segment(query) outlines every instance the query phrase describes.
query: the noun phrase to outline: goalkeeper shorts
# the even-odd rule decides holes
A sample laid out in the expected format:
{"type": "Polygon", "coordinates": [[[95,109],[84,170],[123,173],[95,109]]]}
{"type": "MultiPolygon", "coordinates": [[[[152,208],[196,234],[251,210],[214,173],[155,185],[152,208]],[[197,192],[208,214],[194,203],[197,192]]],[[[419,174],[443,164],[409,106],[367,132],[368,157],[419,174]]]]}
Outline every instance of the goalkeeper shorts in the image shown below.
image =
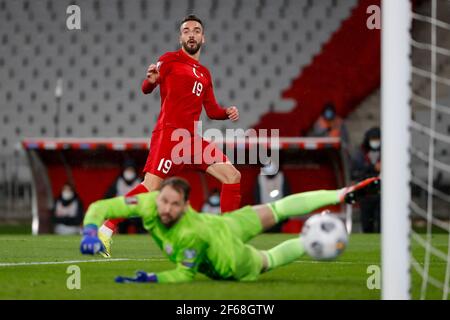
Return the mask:
{"type": "Polygon", "coordinates": [[[237,237],[245,243],[263,231],[262,225],[259,217],[255,210],[250,206],[245,206],[240,209],[231,212],[226,214],[222,217],[229,227],[233,235],[237,237]]]}
{"type": "Polygon", "coordinates": [[[263,231],[262,225],[259,216],[251,206],[246,206],[222,216],[223,220],[226,222],[232,233],[236,237],[242,242],[242,245],[236,247],[234,253],[236,266],[235,270],[234,279],[241,281],[254,281],[258,279],[262,269],[262,255],[259,250],[245,243],[263,231]]]}

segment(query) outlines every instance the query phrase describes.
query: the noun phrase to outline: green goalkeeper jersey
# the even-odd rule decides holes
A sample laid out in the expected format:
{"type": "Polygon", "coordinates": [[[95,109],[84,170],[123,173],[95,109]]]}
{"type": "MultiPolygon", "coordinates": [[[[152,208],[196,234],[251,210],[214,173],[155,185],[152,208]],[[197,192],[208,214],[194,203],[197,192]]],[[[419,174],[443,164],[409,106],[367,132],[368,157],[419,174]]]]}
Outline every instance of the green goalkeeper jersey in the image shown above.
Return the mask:
{"type": "Polygon", "coordinates": [[[199,214],[190,207],[180,219],[172,226],[168,228],[161,223],[157,210],[156,199],[159,191],[149,192],[132,197],[119,197],[95,202],[89,207],[84,220],[84,225],[93,224],[100,226],[106,219],[138,217],[142,218],[144,228],[148,230],[159,247],[166,254],[170,261],[176,263],[176,269],[156,273],[159,283],[183,282],[192,280],[197,271],[213,279],[238,279],[240,273],[238,269],[244,255],[248,256],[248,249],[241,240],[233,235],[228,223],[224,217],[207,214],[199,214]]]}

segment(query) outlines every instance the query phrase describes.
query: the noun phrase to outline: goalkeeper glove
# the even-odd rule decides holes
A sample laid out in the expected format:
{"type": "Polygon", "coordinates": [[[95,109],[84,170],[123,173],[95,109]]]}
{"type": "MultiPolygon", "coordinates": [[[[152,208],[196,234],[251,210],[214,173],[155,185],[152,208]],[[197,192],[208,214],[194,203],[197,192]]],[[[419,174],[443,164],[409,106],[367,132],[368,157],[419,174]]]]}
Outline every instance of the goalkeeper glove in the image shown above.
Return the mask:
{"type": "Polygon", "coordinates": [[[83,236],[80,247],[80,250],[82,254],[90,254],[92,255],[100,252],[105,250],[105,249],[100,239],[98,238],[97,233],[97,226],[92,224],[88,225],[86,225],[83,230],[83,236]]]}
{"type": "Polygon", "coordinates": [[[133,282],[138,283],[142,283],[157,282],[157,278],[156,274],[152,273],[147,273],[144,271],[137,271],[136,273],[136,277],[133,278],[129,277],[118,276],[115,278],[115,282],[118,283],[129,283],[133,282]]]}

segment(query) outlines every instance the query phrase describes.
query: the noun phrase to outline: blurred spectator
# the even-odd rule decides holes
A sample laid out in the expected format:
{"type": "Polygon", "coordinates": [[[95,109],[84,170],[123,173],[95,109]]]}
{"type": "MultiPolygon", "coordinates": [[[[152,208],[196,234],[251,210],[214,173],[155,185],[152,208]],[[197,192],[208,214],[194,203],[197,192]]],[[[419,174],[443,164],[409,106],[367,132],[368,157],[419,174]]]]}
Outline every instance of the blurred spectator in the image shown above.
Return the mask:
{"type": "MultiPolygon", "coordinates": [[[[134,161],[130,159],[126,159],[123,164],[121,173],[111,185],[103,198],[110,198],[118,196],[125,196],[128,192],[132,190],[141,183],[141,180],[137,173],[136,165],[134,161]]],[[[146,232],[143,226],[141,218],[130,218],[132,219],[127,219],[119,223],[118,228],[118,233],[144,233],[146,232]]]]}
{"type": "MultiPolygon", "coordinates": [[[[352,160],[352,180],[361,180],[368,177],[379,176],[381,169],[381,140],[380,129],[377,127],[373,127],[366,132],[362,143],[359,149],[355,153],[352,160]]],[[[363,232],[367,233],[380,232],[381,225],[380,214],[380,195],[372,195],[374,196],[369,196],[360,201],[361,219],[363,232]]]]}
{"type": "Polygon", "coordinates": [[[333,103],[327,103],[324,107],[322,114],[314,124],[308,136],[315,137],[340,137],[344,147],[348,145],[349,142],[348,133],[343,119],[337,115],[335,107],[333,103]]]}
{"type": "Polygon", "coordinates": [[[52,212],[52,220],[54,224],[54,231],[56,234],[63,235],[79,234],[81,229],[80,227],[84,216],[84,212],[82,203],[77,194],[74,188],[69,183],[65,183],[63,187],[59,196],[56,200],[52,212]]]}
{"type": "Polygon", "coordinates": [[[121,173],[111,185],[105,195],[105,198],[110,198],[118,196],[123,196],[137,186],[141,181],[137,174],[136,164],[131,160],[126,160],[123,165],[121,173]]]}
{"type": "MultiPolygon", "coordinates": [[[[291,189],[289,184],[282,171],[280,171],[278,166],[271,162],[271,163],[263,167],[259,176],[258,175],[256,186],[254,191],[255,199],[255,204],[269,203],[282,198],[290,194],[291,194],[291,189]]],[[[272,232],[281,232],[281,224],[278,225],[267,231],[272,232]]]]}
{"type": "Polygon", "coordinates": [[[380,174],[381,164],[381,138],[380,129],[377,127],[373,127],[365,133],[363,141],[358,149],[354,154],[353,158],[352,169],[352,179],[357,180],[364,179],[369,177],[376,176],[380,174]]]}
{"type": "Polygon", "coordinates": [[[220,202],[220,195],[219,191],[217,188],[213,189],[206,202],[203,206],[201,211],[207,213],[215,214],[219,214],[221,213],[220,202]]]}

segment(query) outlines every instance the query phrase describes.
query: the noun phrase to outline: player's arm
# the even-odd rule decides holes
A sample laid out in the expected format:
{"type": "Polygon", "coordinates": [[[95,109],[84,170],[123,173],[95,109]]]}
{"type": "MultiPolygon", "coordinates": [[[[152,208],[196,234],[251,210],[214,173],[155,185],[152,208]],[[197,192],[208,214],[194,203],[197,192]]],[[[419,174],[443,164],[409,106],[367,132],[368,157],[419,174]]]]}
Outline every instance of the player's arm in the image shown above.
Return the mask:
{"type": "Polygon", "coordinates": [[[116,282],[122,283],[127,282],[143,282],[166,283],[178,283],[189,282],[193,280],[198,270],[199,265],[206,251],[206,244],[202,242],[196,234],[192,234],[190,235],[185,235],[184,240],[183,249],[178,251],[176,259],[176,266],[174,269],[155,273],[148,273],[144,271],[139,271],[136,273],[136,277],[132,278],[120,276],[116,277],[116,282]]]}
{"type": "Polygon", "coordinates": [[[205,110],[209,118],[216,120],[224,120],[229,119],[236,122],[239,118],[239,114],[238,110],[236,106],[232,106],[227,108],[220,107],[216,100],[214,93],[213,87],[214,86],[210,85],[205,92],[204,103],[205,110]]]}
{"type": "Polygon", "coordinates": [[[115,280],[118,283],[128,283],[132,282],[143,283],[183,283],[192,281],[194,279],[195,273],[188,270],[182,266],[178,265],[176,269],[161,272],[157,273],[148,273],[144,271],[137,271],[135,277],[117,276],[115,280]]]}
{"type": "Polygon", "coordinates": [[[109,199],[96,201],[90,205],[84,218],[83,223],[83,236],[80,247],[81,254],[95,254],[105,249],[97,234],[98,227],[107,219],[124,218],[128,218],[138,216],[144,216],[151,207],[155,205],[155,201],[157,192],[152,192],[130,197],[117,197],[109,199]]]}
{"type": "Polygon", "coordinates": [[[175,269],[160,272],[154,274],[156,282],[161,283],[176,283],[189,282],[193,280],[197,272],[197,270],[178,263],[175,269]]]}
{"type": "Polygon", "coordinates": [[[157,64],[151,64],[148,68],[147,70],[146,79],[143,80],[141,89],[144,94],[148,94],[152,92],[157,86],[159,83],[160,74],[159,72],[159,68],[157,64]]]}
{"type": "Polygon", "coordinates": [[[140,216],[144,214],[143,206],[148,202],[155,201],[156,193],[152,192],[153,193],[147,193],[131,197],[127,197],[121,196],[103,200],[96,201],[90,205],[83,221],[83,226],[90,225],[101,226],[104,221],[108,219],[124,218],[128,218],[136,216],[140,216]]]}

